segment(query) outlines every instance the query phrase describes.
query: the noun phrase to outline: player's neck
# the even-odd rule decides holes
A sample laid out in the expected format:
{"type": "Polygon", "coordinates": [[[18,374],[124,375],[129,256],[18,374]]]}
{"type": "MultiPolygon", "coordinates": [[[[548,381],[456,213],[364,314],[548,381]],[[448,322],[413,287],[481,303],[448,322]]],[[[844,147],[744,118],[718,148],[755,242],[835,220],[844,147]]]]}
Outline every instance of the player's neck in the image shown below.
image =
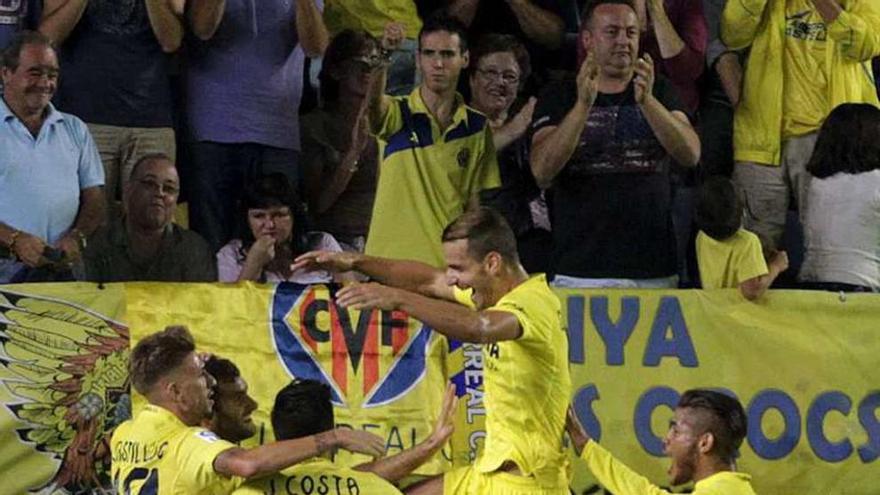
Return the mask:
{"type": "Polygon", "coordinates": [[[731,464],[723,462],[719,459],[713,457],[711,458],[704,458],[699,461],[695,467],[693,479],[695,483],[721,472],[730,471],[735,471],[735,467],[731,464]]]}

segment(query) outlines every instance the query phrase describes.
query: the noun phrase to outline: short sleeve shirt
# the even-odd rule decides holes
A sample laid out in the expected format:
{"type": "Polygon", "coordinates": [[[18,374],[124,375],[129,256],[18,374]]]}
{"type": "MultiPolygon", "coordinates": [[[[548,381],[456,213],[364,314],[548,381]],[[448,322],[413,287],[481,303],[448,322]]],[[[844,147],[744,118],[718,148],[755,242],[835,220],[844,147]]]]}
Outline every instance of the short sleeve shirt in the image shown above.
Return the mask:
{"type": "Polygon", "coordinates": [[[104,185],[104,169],[93,140],[85,124],[77,117],[57,111],[50,103],[47,116],[36,138],[11,111],[4,101],[0,99],[0,195],[0,221],[16,229],[26,232],[52,244],[59,240],[73,225],[79,211],[81,190],[104,185]]]}
{"type": "Polygon", "coordinates": [[[205,428],[187,426],[171,412],[155,405],[147,405],[134,419],[126,421],[117,427],[111,439],[112,462],[111,467],[114,485],[118,493],[171,495],[210,494],[227,495],[243,483],[243,478],[223,476],[214,470],[214,460],[223,452],[237,446],[221,439],[205,428]]]}
{"type": "Polygon", "coordinates": [[[741,228],[730,238],[720,241],[712,238],[702,231],[698,233],[696,241],[696,252],[701,281],[704,289],[727,288],[738,288],[740,284],[748,280],[768,273],[768,268],[764,258],[761,243],[758,237],[753,233],[741,228]]]}

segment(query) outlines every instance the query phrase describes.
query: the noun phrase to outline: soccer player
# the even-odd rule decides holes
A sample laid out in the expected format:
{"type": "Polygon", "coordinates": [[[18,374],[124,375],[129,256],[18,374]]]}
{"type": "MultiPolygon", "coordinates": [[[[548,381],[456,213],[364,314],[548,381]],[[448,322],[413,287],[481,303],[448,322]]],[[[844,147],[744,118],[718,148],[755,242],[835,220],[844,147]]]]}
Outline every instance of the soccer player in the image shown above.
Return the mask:
{"type": "MultiPolygon", "coordinates": [[[[755,495],[750,483],[750,475],[735,472],[735,461],[736,453],[747,432],[747,420],[742,405],[735,399],[715,391],[695,389],[686,391],[680,398],[664,442],[665,453],[671,458],[670,481],[673,486],[695,481],[693,495],[755,495]]],[[[568,431],[576,450],[600,483],[606,488],[617,495],[658,495],[671,493],[658,487],[623,464],[589,437],[570,409],[567,425],[568,431]]]]}
{"type": "Polygon", "coordinates": [[[130,355],[130,375],[133,387],[150,402],[135,417],[118,426],[111,439],[112,473],[115,489],[120,493],[144,495],[229,494],[246,479],[273,473],[299,462],[338,447],[375,456],[384,453],[384,440],[368,433],[339,429],[300,439],[273,443],[250,449],[244,449],[219,438],[210,431],[198,426],[212,411],[211,391],[214,381],[204,370],[203,358],[196,352],[192,336],[184,326],[171,326],[138,342],[130,355]]]}
{"type": "MultiPolygon", "coordinates": [[[[442,412],[433,432],[425,441],[394,456],[386,457],[353,468],[347,468],[335,463],[330,453],[295,465],[272,477],[250,482],[233,493],[237,495],[254,495],[266,493],[318,493],[331,495],[350,494],[371,494],[392,495],[401,493],[393,484],[408,475],[436,453],[446,442],[453,431],[453,414],[457,402],[454,393],[454,387],[450,387],[444,399],[442,412]]],[[[314,380],[295,380],[277,393],[271,417],[273,430],[278,440],[296,439],[333,430],[335,423],[329,386],[314,380]]],[[[248,427],[245,421],[237,427],[226,425],[225,431],[243,431],[248,427]]],[[[241,419],[240,414],[225,417],[224,422],[237,418],[241,419]]]]}
{"type": "Polygon", "coordinates": [[[533,495],[568,494],[567,458],[561,446],[571,382],[568,367],[568,342],[561,320],[559,299],[549,290],[544,274],[529,277],[519,262],[514,234],[499,213],[486,207],[465,211],[446,227],[441,237],[446,266],[445,271],[417,262],[379,258],[353,253],[310,252],[300,256],[295,266],[318,268],[340,271],[357,270],[380,282],[346,286],[337,293],[337,304],[360,309],[402,310],[450,338],[483,344],[486,427],[484,450],[475,465],[454,470],[407,491],[418,495],[437,493],[454,494],[533,495]]]}

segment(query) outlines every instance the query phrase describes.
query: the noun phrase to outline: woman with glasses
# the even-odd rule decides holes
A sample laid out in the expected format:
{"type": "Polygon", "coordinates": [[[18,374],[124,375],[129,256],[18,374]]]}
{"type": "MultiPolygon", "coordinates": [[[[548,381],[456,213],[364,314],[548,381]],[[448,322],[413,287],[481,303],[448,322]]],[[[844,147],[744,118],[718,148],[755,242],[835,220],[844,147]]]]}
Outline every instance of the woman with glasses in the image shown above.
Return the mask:
{"type": "Polygon", "coordinates": [[[498,158],[502,184],[500,188],[483,191],[481,195],[481,203],[497,210],[503,215],[514,231],[522,264],[530,273],[547,271],[552,251],[552,239],[546,205],[532,175],[529,160],[527,130],[531,122],[536,100],[530,97],[514,112],[523,82],[529,77],[531,69],[529,55],[524,46],[513,35],[489,34],[482,37],[471,52],[472,68],[469,80],[471,99],[469,104],[486,115],[489,119],[498,158]]]}
{"type": "Polygon", "coordinates": [[[334,37],[324,55],[321,73],[321,107],[303,117],[302,138],[305,189],[310,212],[317,228],[332,234],[346,250],[362,252],[369,227],[377,185],[378,158],[376,141],[369,133],[363,108],[366,95],[370,85],[372,68],[383,61],[380,55],[379,41],[364,31],[344,30],[334,37]]]}
{"type": "Polygon", "coordinates": [[[242,202],[239,228],[241,236],[225,245],[217,254],[218,279],[223,282],[233,282],[247,280],[261,282],[275,282],[286,281],[304,284],[324,283],[333,281],[333,276],[327,272],[319,271],[290,270],[290,265],[297,256],[310,250],[342,251],[339,243],[330,235],[323,232],[307,232],[304,212],[297,196],[284,174],[272,174],[263,177],[245,192],[242,202]]]}

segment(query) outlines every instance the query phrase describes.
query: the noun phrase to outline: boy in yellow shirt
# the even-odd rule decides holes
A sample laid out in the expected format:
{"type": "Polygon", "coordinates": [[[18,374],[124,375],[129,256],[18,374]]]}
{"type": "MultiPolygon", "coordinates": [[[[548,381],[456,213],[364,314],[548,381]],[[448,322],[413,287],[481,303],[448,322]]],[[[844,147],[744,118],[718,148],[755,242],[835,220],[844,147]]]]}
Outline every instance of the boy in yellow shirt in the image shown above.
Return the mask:
{"type": "Polygon", "coordinates": [[[704,289],[727,288],[738,288],[745,299],[754,300],[761,296],[782,271],[788,269],[788,258],[785,251],[774,252],[765,262],[761,242],[757,235],[741,227],[743,208],[734,184],[727,178],[716,176],[708,179],[701,187],[698,193],[696,209],[696,221],[700,230],[696,240],[696,252],[701,282],[704,289]]]}

